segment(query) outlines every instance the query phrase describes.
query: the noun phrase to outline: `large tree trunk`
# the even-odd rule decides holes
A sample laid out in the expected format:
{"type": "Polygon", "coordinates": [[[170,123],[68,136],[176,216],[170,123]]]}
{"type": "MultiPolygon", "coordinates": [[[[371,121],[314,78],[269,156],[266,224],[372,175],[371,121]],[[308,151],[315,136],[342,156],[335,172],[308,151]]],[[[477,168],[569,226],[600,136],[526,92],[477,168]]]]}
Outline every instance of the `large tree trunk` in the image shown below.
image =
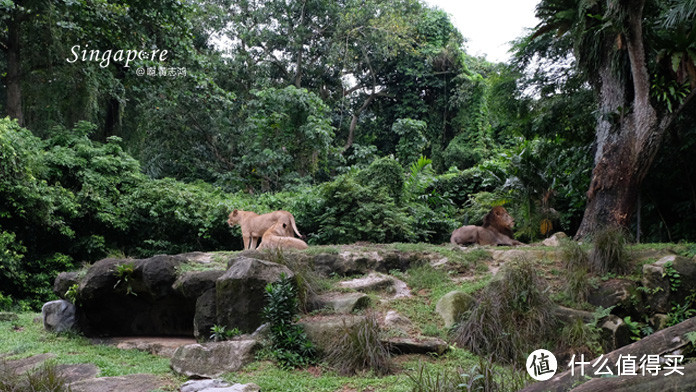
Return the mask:
{"type": "Polygon", "coordinates": [[[616,41],[628,51],[631,71],[629,78],[632,84],[625,83],[612,66],[611,58],[616,44],[612,42],[605,42],[604,63],[601,68],[599,76],[600,88],[600,113],[597,127],[595,165],[587,197],[588,201],[582,223],[575,237],[580,238],[589,235],[598,228],[609,225],[628,226],[636,208],[636,203],[640,187],[652,163],[661,143],[667,126],[660,126],[655,110],[649,102],[649,77],[646,65],[641,22],[644,1],[631,2],[626,4],[609,1],[607,7],[623,7],[629,16],[625,21],[627,33],[616,37],[608,37],[606,41],[616,41]]]}
{"type": "Polygon", "coordinates": [[[20,125],[24,125],[24,118],[22,109],[21,78],[20,47],[21,43],[20,38],[20,31],[21,23],[20,16],[15,15],[15,17],[8,20],[8,33],[6,54],[7,62],[7,74],[6,78],[7,90],[7,115],[17,120],[20,125]]]}

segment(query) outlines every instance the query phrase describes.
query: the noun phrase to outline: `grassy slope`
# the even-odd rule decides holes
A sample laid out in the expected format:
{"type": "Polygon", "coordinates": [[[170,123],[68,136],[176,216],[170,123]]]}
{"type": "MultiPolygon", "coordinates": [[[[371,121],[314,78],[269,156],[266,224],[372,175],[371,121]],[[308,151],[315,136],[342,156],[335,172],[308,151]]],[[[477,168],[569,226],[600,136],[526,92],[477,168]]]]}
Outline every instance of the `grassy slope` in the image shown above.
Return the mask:
{"type": "MultiPolygon", "coordinates": [[[[449,247],[420,244],[392,244],[385,245],[365,245],[365,249],[436,252],[449,260],[447,270],[435,269],[428,265],[418,266],[404,272],[392,272],[395,276],[407,282],[414,292],[414,297],[395,300],[388,305],[373,301],[378,312],[393,309],[412,320],[420,335],[444,337],[448,335],[435,311],[435,304],[445,293],[456,289],[472,293],[485,286],[490,280],[491,275],[486,264],[486,252],[476,251],[466,253],[453,250],[449,247]]],[[[32,313],[19,314],[19,321],[0,321],[0,354],[10,354],[10,360],[48,352],[57,354],[56,363],[95,363],[101,370],[101,376],[113,376],[140,373],[151,373],[170,377],[174,385],[185,381],[173,375],[169,368],[169,360],[134,350],[120,350],[113,347],[91,344],[88,339],[74,334],[57,335],[45,332],[41,323],[32,321],[40,315],[32,313]]],[[[415,372],[421,363],[434,370],[460,369],[465,372],[478,362],[479,358],[466,351],[456,348],[439,358],[416,356],[397,357],[398,372],[394,375],[380,378],[369,374],[353,377],[340,377],[329,369],[320,366],[307,370],[282,370],[269,361],[260,360],[251,364],[239,372],[224,376],[227,380],[235,382],[255,382],[265,391],[384,391],[389,392],[410,391],[411,385],[406,373],[415,372]]],[[[548,279],[556,274],[557,263],[550,260],[542,260],[541,267],[548,279]]],[[[641,245],[635,249],[665,249],[665,244],[641,245]]],[[[672,249],[684,251],[685,245],[671,245],[672,249]]],[[[320,252],[322,247],[318,247],[311,252],[320,252]]]]}

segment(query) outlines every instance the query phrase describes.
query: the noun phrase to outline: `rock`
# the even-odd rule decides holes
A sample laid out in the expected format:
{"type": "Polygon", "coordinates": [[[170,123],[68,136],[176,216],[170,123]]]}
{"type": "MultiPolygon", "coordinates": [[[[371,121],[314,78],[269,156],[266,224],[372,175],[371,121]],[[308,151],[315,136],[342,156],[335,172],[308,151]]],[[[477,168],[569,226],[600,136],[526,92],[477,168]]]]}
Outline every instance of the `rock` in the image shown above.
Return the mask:
{"type": "Polygon", "coordinates": [[[406,317],[401,315],[397,312],[393,310],[389,310],[384,317],[384,321],[383,321],[385,329],[390,329],[400,331],[405,334],[406,334],[413,329],[413,324],[411,320],[406,317]]]}
{"type": "Polygon", "coordinates": [[[112,377],[93,378],[80,381],[70,384],[71,392],[108,392],[117,391],[140,392],[148,392],[159,389],[167,385],[167,382],[159,377],[151,374],[134,374],[126,376],[112,377]]]}
{"type": "Polygon", "coordinates": [[[122,350],[134,349],[163,357],[172,358],[177,348],[190,344],[197,343],[194,339],[190,338],[174,337],[116,337],[103,339],[93,340],[94,343],[101,344],[112,345],[122,350]]]}
{"type": "Polygon", "coordinates": [[[673,303],[683,304],[688,296],[696,290],[696,261],[688,258],[675,255],[669,255],[663,257],[655,263],[643,265],[643,273],[642,282],[645,289],[645,304],[650,307],[651,311],[659,313],[670,313],[673,303]]]}
{"type": "Polygon", "coordinates": [[[602,331],[601,334],[603,339],[605,352],[609,352],[632,343],[631,332],[627,324],[622,319],[615,315],[609,315],[604,321],[601,326],[602,331]]]}
{"type": "Polygon", "coordinates": [[[391,353],[399,355],[408,354],[433,354],[440,355],[448,350],[449,346],[445,341],[437,338],[418,339],[410,338],[390,338],[384,341],[384,342],[391,353]]]}
{"type": "Polygon", "coordinates": [[[557,232],[550,237],[542,241],[542,245],[545,246],[552,247],[556,247],[560,246],[561,242],[561,240],[568,238],[568,237],[565,233],[561,232],[557,232]]]}
{"type": "Polygon", "coordinates": [[[65,299],[65,295],[69,288],[74,285],[79,283],[79,276],[77,272],[60,272],[54,282],[53,291],[59,298],[65,299]]]}
{"type": "Polygon", "coordinates": [[[206,378],[212,378],[217,377],[224,373],[236,371],[254,359],[254,353],[259,344],[256,340],[249,339],[218,342],[212,342],[201,344],[194,344],[183,346],[178,348],[171,360],[171,367],[176,373],[187,377],[206,378]]]}
{"type": "Polygon", "coordinates": [[[225,272],[224,270],[207,270],[205,271],[195,271],[187,272],[176,280],[173,285],[173,289],[179,292],[184,296],[188,298],[198,298],[202,293],[215,288],[216,282],[225,272]]]}
{"type": "Polygon", "coordinates": [[[476,302],[474,298],[470,295],[461,291],[453,291],[444,295],[436,304],[436,311],[444,321],[446,328],[449,328],[459,321],[462,314],[471,309],[476,302]]]}
{"type": "Polygon", "coordinates": [[[68,384],[83,380],[90,379],[96,377],[100,373],[100,369],[96,365],[92,364],[64,364],[60,365],[56,365],[56,369],[65,380],[68,384]]]}
{"type": "Polygon", "coordinates": [[[494,261],[505,262],[521,259],[537,260],[551,258],[555,256],[555,250],[531,249],[514,249],[500,250],[494,249],[490,251],[494,261]]]}
{"type": "Polygon", "coordinates": [[[607,281],[599,283],[598,288],[590,291],[587,300],[592,306],[599,307],[608,308],[612,306],[618,306],[623,313],[627,312],[632,308],[631,301],[631,296],[636,290],[636,286],[632,281],[625,279],[612,279],[607,281]]]}
{"type": "Polygon", "coordinates": [[[369,296],[363,293],[325,293],[317,296],[311,299],[312,304],[311,309],[316,310],[327,308],[333,310],[333,312],[345,314],[368,307],[370,302],[369,296]]]}
{"type": "Polygon", "coordinates": [[[645,303],[652,311],[662,313],[667,313],[671,310],[670,297],[670,287],[669,280],[663,277],[664,270],[662,266],[651,264],[644,264],[642,270],[642,285],[646,288],[645,299],[645,303]]]}
{"type": "Polygon", "coordinates": [[[585,324],[594,320],[594,314],[591,312],[569,308],[561,306],[557,306],[554,310],[554,315],[564,324],[570,324],[576,322],[576,320],[581,319],[585,324]]]}
{"type": "Polygon", "coordinates": [[[54,300],[44,304],[42,308],[42,318],[44,327],[47,331],[56,332],[65,332],[76,328],[76,306],[65,300],[54,300]]]}
{"type": "Polygon", "coordinates": [[[43,364],[47,360],[51,359],[56,358],[56,355],[51,353],[44,353],[21,359],[17,360],[3,360],[0,364],[0,368],[3,368],[13,373],[20,375],[37,367],[43,364]]]}
{"type": "Polygon", "coordinates": [[[365,320],[365,316],[349,315],[338,315],[334,316],[330,316],[314,317],[302,320],[299,323],[303,328],[309,340],[321,351],[325,351],[330,344],[348,329],[352,328],[359,323],[365,320]]]}
{"type": "Polygon", "coordinates": [[[669,316],[666,314],[657,313],[652,316],[649,320],[649,324],[653,329],[655,331],[661,330],[668,327],[669,316]]]}
{"type": "Polygon", "coordinates": [[[217,302],[216,289],[212,288],[204,292],[197,298],[195,306],[195,313],[193,322],[194,332],[194,337],[198,340],[208,340],[212,327],[218,324],[217,313],[217,302]]]}
{"type": "Polygon", "coordinates": [[[265,288],[267,284],[279,281],[282,276],[289,277],[294,277],[293,272],[283,265],[266,261],[239,256],[226,273],[216,280],[216,307],[218,324],[238,328],[244,332],[252,332],[263,323],[261,311],[267,304],[265,288]]]}
{"type": "Polygon", "coordinates": [[[188,298],[171,287],[177,279],[176,269],[185,259],[178,256],[159,255],[148,259],[132,260],[104,259],[91,266],[80,283],[79,292],[80,306],[77,310],[77,317],[80,328],[86,335],[129,336],[193,336],[193,322],[195,307],[195,298],[188,298]],[[116,272],[119,265],[131,264],[134,270],[126,277],[119,279],[116,272]]]}
{"type": "Polygon", "coordinates": [[[191,380],[182,385],[179,392],[260,392],[261,390],[259,386],[253,383],[245,384],[237,384],[231,385],[226,381],[218,379],[211,380],[191,380]]]}
{"type": "Polygon", "coordinates": [[[342,252],[339,254],[333,254],[327,253],[315,255],[314,260],[315,271],[325,276],[330,276],[334,274],[340,276],[347,276],[363,274],[376,267],[381,258],[377,252],[372,253],[367,255],[363,254],[357,255],[350,252],[342,252]]]}
{"type": "Polygon", "coordinates": [[[393,298],[406,297],[411,296],[410,291],[405,283],[391,276],[376,272],[373,272],[365,277],[346,281],[339,282],[337,285],[343,288],[347,288],[363,292],[376,291],[385,291],[394,294],[393,298]]]}

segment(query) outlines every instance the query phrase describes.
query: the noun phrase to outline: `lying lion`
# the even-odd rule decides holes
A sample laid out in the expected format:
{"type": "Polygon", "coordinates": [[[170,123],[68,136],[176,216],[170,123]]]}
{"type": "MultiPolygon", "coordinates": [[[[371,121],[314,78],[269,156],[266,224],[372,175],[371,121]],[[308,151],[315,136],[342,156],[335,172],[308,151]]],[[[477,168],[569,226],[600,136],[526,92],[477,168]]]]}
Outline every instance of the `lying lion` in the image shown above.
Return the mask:
{"type": "Polygon", "coordinates": [[[485,216],[483,226],[478,226],[470,225],[461,227],[453,231],[450,242],[455,245],[463,245],[475,243],[481,245],[501,245],[506,246],[523,245],[523,243],[513,239],[512,228],[514,225],[514,220],[509,214],[503,206],[496,206],[485,216]]]}
{"type": "Polygon", "coordinates": [[[240,224],[245,249],[255,249],[257,245],[258,241],[269,228],[278,222],[284,223],[285,232],[282,236],[293,237],[295,233],[300,237],[302,237],[296,226],[294,217],[289,211],[280,210],[260,215],[253,212],[234,209],[230,214],[227,221],[228,225],[232,227],[236,224],[240,224]]]}
{"type": "Polygon", "coordinates": [[[283,222],[278,222],[273,225],[263,234],[261,243],[258,249],[275,249],[279,248],[284,249],[290,248],[299,249],[305,249],[309,247],[305,242],[299,239],[285,235],[288,229],[287,224],[283,222]]]}

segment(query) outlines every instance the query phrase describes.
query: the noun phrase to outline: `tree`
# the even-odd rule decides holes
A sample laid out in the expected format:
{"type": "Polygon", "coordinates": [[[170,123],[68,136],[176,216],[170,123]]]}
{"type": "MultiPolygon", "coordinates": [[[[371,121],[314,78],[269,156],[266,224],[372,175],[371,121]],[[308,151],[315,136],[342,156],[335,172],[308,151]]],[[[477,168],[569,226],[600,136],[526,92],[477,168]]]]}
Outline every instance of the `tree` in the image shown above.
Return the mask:
{"type": "MultiPolygon", "coordinates": [[[[627,1],[611,0],[592,2],[577,0],[544,0],[537,6],[537,15],[542,21],[526,43],[530,51],[541,55],[556,54],[549,47],[569,49],[571,44],[579,68],[586,80],[594,89],[599,103],[595,133],[594,167],[587,197],[587,204],[582,222],[576,236],[586,237],[599,227],[609,225],[628,226],[636,210],[636,203],[641,186],[667,132],[679,118],[680,112],[693,103],[696,92],[695,78],[689,86],[679,84],[677,89],[670,83],[683,81],[677,70],[693,68],[694,58],[690,56],[672,57],[671,67],[666,67],[657,54],[675,40],[657,39],[675,29],[693,30],[693,12],[674,20],[674,25],[657,24],[660,19],[665,17],[665,10],[659,8],[658,3],[649,0],[627,1]],[[537,45],[544,40],[548,45],[537,45]]],[[[693,0],[673,0],[672,5],[689,3],[693,0]]]]}

